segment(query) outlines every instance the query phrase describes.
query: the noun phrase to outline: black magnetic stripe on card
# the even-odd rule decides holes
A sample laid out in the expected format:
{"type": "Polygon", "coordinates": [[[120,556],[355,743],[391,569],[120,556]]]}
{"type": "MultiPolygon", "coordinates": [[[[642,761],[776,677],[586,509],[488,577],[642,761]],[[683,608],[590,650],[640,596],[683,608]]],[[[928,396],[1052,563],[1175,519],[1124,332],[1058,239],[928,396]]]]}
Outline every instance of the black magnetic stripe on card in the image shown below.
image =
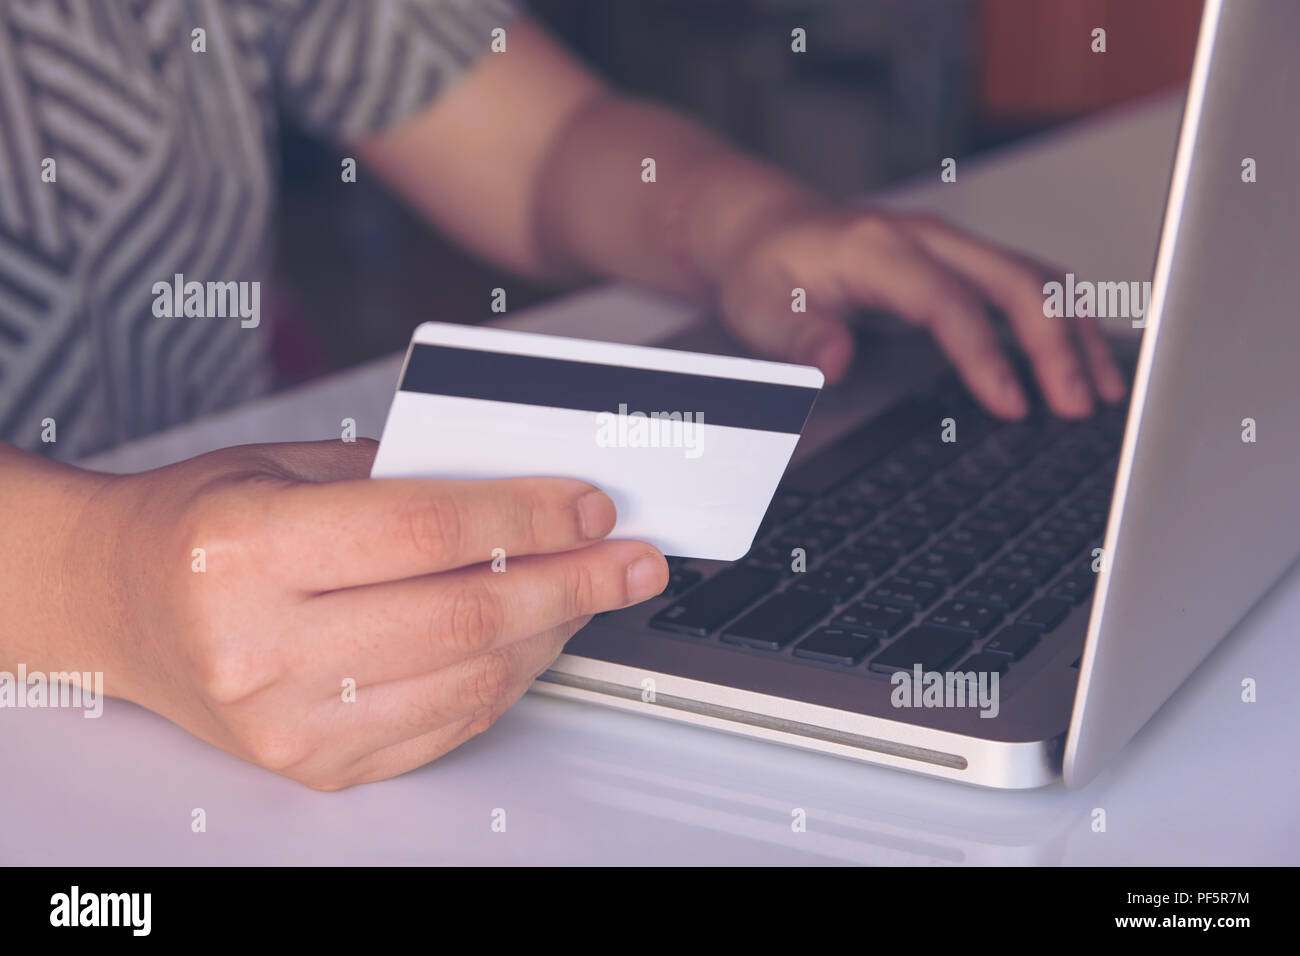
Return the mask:
{"type": "Polygon", "coordinates": [[[799,435],[819,391],[814,388],[534,356],[415,343],[400,386],[401,391],[586,411],[618,413],[622,405],[628,413],[678,412],[702,415],[701,423],[799,435]]]}

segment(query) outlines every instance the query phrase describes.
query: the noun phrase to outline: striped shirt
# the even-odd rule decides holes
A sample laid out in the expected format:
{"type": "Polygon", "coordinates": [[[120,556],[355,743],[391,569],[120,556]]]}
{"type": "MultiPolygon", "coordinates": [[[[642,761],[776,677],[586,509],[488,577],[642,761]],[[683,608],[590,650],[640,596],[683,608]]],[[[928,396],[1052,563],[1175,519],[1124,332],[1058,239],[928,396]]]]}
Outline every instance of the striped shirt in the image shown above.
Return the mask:
{"type": "Polygon", "coordinates": [[[259,292],[273,244],[278,108],[315,135],[344,144],[401,121],[425,106],[476,59],[515,12],[516,0],[0,0],[0,439],[68,460],[249,399],[267,387],[264,325],[253,325],[248,292],[259,292]],[[55,423],[57,442],[42,442],[49,420],[55,423]]]}

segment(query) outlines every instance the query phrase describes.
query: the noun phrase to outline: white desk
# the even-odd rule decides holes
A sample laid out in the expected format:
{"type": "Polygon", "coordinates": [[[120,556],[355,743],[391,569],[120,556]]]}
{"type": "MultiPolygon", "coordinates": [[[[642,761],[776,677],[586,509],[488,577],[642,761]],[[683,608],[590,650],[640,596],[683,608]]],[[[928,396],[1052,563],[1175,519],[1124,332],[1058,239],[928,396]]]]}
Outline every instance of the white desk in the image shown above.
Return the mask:
{"type": "MultiPolygon", "coordinates": [[[[434,764],[395,780],[332,794],[318,794],[218,751],[144,709],[110,699],[99,721],[70,710],[0,710],[0,864],[341,863],[848,863],[1293,864],[1300,862],[1299,696],[1294,681],[1300,670],[1300,571],[1293,571],[1196,673],[1102,777],[1080,792],[1053,787],[1021,794],[983,791],[636,716],[530,695],[486,734],[434,764]],[[1259,681],[1259,703],[1240,703],[1240,680],[1248,675],[1259,681]],[[1093,833],[1090,812],[1097,806],[1107,811],[1108,832],[1093,833]],[[191,810],[206,810],[207,833],[190,832],[191,810]],[[491,831],[493,808],[507,810],[506,833],[491,831]],[[792,809],[807,811],[807,832],[792,832],[792,809]]],[[[927,183],[894,191],[881,201],[934,210],[1087,275],[1144,279],[1151,266],[1180,104],[1165,98],[959,170],[957,184],[927,183]]],[[[378,436],[398,371],[394,357],[101,456],[98,467],[134,471],[234,443],[337,437],[341,418],[355,417],[362,433],[378,436]]],[[[657,339],[692,319],[681,305],[626,288],[587,293],[513,319],[511,325],[641,342],[657,339]]]]}

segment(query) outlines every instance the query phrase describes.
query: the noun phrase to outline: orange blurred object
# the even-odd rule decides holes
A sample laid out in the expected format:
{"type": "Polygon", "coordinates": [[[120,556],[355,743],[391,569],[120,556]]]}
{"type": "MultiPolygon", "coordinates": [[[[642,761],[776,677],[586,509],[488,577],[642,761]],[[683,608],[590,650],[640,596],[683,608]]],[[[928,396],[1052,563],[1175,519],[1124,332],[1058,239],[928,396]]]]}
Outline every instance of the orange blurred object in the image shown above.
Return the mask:
{"type": "Polygon", "coordinates": [[[980,0],[977,15],[980,59],[978,109],[984,123],[994,126],[1033,126],[1082,114],[1186,82],[1190,71],[1202,4],[1197,0],[980,0]],[[1099,27],[1105,29],[1106,53],[1093,53],[1093,30],[1099,27]]]}

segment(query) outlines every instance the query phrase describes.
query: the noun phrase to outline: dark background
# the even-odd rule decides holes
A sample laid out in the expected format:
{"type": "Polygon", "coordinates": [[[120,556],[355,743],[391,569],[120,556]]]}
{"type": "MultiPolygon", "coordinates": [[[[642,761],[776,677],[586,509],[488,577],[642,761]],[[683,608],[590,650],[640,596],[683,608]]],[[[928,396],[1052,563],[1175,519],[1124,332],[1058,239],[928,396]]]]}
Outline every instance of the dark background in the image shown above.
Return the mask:
{"type": "MultiPolygon", "coordinates": [[[[940,158],[969,156],[1187,81],[1200,11],[1200,0],[529,0],[530,12],[619,89],[674,104],[741,144],[839,197],[923,173],[937,175],[940,158]],[[789,49],[793,27],[807,30],[809,52],[797,55],[789,49]],[[1091,52],[1091,31],[1106,28],[1107,53],[1091,52]]],[[[419,220],[361,171],[356,187],[338,192],[339,154],[285,127],[279,256],[273,301],[276,362],[281,386],[402,349],[415,325],[426,320],[477,322],[490,317],[487,289],[505,287],[512,312],[570,289],[507,276],[463,253],[419,220]]]]}

